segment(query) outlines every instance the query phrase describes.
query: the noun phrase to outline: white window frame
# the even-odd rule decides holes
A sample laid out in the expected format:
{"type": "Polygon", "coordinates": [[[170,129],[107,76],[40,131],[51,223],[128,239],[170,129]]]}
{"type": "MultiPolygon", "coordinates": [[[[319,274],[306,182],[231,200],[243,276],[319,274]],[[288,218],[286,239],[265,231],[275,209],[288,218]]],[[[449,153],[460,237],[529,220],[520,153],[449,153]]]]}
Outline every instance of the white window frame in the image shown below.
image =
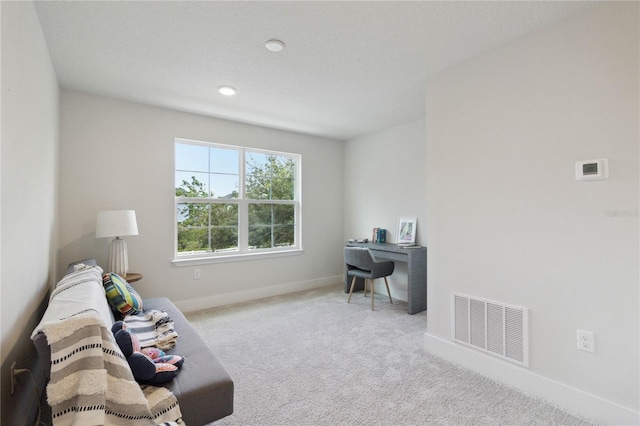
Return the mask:
{"type": "Polygon", "coordinates": [[[172,262],[177,266],[186,266],[210,263],[226,262],[296,255],[303,253],[302,240],[302,185],[301,181],[302,159],[300,154],[261,149],[249,147],[176,138],[173,145],[174,151],[174,170],[172,186],[174,197],[174,257],[172,262]],[[239,153],[239,186],[237,199],[180,197],[175,196],[175,175],[176,171],[175,146],[179,143],[234,150],[239,153]],[[178,253],[178,219],[177,208],[179,203],[195,203],[212,204],[238,204],[238,249],[230,251],[183,253],[178,253]],[[295,162],[294,179],[294,200],[250,200],[245,197],[245,161],[247,152],[252,152],[270,155],[284,156],[293,158],[295,162]],[[277,204],[294,205],[294,246],[260,249],[250,249],[248,243],[249,232],[248,213],[250,204],[277,204]]]}

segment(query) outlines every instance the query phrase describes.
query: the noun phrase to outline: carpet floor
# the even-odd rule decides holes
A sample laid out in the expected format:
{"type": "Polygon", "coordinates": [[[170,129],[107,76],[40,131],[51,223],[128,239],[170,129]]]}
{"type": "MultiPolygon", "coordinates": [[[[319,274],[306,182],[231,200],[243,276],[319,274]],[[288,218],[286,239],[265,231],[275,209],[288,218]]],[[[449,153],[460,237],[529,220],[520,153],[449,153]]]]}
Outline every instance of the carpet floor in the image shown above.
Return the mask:
{"type": "Polygon", "coordinates": [[[427,312],[408,316],[406,303],[399,301],[390,304],[386,295],[375,294],[375,311],[370,310],[370,298],[356,292],[349,303],[341,285],[189,313],[187,317],[227,369],[235,383],[235,414],[215,422],[215,426],[238,425],[588,425],[592,423],[541,400],[530,396],[430,354],[424,348],[427,312]]]}

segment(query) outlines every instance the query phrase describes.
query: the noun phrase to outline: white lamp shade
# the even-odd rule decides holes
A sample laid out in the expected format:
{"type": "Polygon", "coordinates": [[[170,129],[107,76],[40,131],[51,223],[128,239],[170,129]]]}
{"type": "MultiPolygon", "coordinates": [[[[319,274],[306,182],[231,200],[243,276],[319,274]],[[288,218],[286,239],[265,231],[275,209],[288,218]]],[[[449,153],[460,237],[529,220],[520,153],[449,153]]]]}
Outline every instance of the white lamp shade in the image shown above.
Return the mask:
{"type": "Polygon", "coordinates": [[[133,235],[138,235],[138,230],[135,212],[134,210],[107,210],[109,211],[98,211],[96,229],[96,238],[115,237],[133,235]]]}

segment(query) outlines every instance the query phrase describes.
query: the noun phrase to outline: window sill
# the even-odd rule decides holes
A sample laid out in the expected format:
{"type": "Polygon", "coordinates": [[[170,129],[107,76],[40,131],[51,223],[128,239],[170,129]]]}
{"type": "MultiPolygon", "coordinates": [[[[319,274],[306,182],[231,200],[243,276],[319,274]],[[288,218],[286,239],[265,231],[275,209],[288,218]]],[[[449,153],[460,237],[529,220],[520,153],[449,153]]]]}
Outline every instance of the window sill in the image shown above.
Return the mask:
{"type": "Polygon", "coordinates": [[[300,255],[305,251],[302,249],[293,249],[291,250],[286,250],[271,252],[247,253],[230,254],[214,256],[191,257],[187,258],[176,258],[172,260],[172,264],[177,267],[183,267],[208,264],[234,262],[283,257],[300,255]]]}

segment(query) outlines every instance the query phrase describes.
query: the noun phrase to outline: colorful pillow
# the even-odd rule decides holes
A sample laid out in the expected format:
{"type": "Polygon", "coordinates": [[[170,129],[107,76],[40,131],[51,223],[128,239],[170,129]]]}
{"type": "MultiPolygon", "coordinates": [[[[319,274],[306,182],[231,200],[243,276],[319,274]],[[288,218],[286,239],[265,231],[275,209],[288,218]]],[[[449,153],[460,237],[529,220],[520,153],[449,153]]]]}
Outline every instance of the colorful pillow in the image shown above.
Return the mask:
{"type": "Polygon", "coordinates": [[[132,286],[122,277],[114,273],[108,273],[103,276],[103,284],[108,302],[113,309],[124,316],[143,312],[143,306],[142,299],[132,286]]]}

